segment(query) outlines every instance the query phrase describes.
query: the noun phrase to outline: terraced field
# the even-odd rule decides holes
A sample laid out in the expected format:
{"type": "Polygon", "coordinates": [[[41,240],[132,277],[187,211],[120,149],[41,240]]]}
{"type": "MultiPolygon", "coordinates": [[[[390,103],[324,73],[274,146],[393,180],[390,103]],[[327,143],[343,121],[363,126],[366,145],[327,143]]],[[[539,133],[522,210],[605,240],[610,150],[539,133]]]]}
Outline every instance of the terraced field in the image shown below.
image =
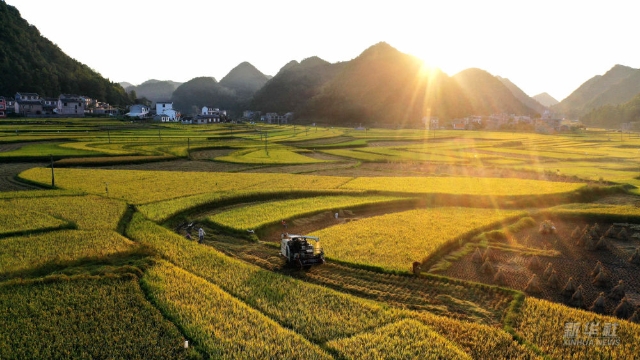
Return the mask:
{"type": "MultiPolygon", "coordinates": [[[[0,203],[0,358],[460,358],[634,358],[639,350],[638,280],[631,275],[639,265],[631,259],[639,241],[632,237],[637,216],[635,190],[608,184],[636,184],[638,138],[613,143],[606,134],[552,135],[498,133],[369,129],[365,132],[348,129],[230,125],[191,127],[175,124],[112,124],[108,135],[91,121],[60,120],[60,124],[40,124],[57,143],[6,146],[1,168],[9,178],[17,175],[47,187],[52,173],[45,163],[23,164],[19,161],[51,151],[75,168],[55,168],[57,189],[1,192],[0,203]],[[327,258],[326,264],[303,271],[286,266],[279,247],[282,217],[290,222],[286,231],[321,234],[327,258]],[[544,277],[544,269],[532,267],[534,257],[557,268],[564,283],[570,275],[583,284],[581,307],[561,296],[552,303],[537,299],[551,292],[548,277],[540,282],[541,293],[528,283],[530,275],[544,277]],[[569,323],[593,324],[616,326],[618,344],[601,347],[577,347],[564,345],[569,323]],[[617,227],[615,237],[602,235],[608,245],[598,253],[576,244],[570,228],[596,222],[617,227]],[[619,276],[626,284],[625,300],[604,300],[605,316],[590,308],[601,290],[611,294],[619,276]],[[187,239],[175,225],[192,223],[206,231],[204,245],[187,239]],[[177,160],[130,165],[120,157],[140,154],[139,162],[166,155],[177,160]],[[539,223],[548,218],[557,221],[554,236],[537,236],[539,223]],[[590,264],[600,260],[602,273],[618,277],[595,281],[590,264]],[[269,159],[261,146],[267,132],[272,151],[269,159]],[[496,281],[491,266],[506,273],[505,281],[496,281]],[[476,250],[487,264],[475,262],[476,250]],[[392,250],[403,247],[412,251],[399,253],[392,250]],[[440,273],[428,273],[434,263],[440,273]],[[624,314],[616,304],[627,304],[624,314]],[[627,228],[628,239],[619,233],[627,228]]],[[[24,141],[48,138],[41,134],[17,135],[24,141]]],[[[8,185],[0,190],[19,190],[8,185]]]]}

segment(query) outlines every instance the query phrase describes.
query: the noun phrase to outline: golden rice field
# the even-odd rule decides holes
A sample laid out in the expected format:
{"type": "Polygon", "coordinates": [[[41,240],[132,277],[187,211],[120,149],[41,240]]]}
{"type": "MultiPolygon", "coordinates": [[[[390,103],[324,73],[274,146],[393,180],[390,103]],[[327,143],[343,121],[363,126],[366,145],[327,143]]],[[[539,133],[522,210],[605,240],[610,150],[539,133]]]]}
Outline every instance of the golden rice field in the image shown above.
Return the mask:
{"type": "Polygon", "coordinates": [[[227,293],[219,287],[201,278],[167,263],[163,262],[148,270],[142,280],[142,284],[147,290],[154,303],[182,329],[189,338],[193,339],[204,352],[213,358],[220,359],[254,359],[297,358],[330,359],[329,355],[320,348],[293,331],[284,328],[274,321],[227,293]]]}
{"type": "Polygon", "coordinates": [[[82,277],[36,280],[19,283],[0,283],[0,351],[0,359],[45,359],[68,358],[177,359],[188,358],[193,354],[181,348],[184,339],[175,325],[165,319],[162,314],[146,300],[135,277],[105,277],[101,278],[82,277]]]}
{"type": "Polygon", "coordinates": [[[380,325],[387,323],[396,316],[394,312],[377,303],[353,297],[339,292],[264,270],[227,256],[210,247],[203,247],[147,220],[136,214],[131,221],[127,234],[136,241],[157,251],[159,255],[176,265],[218,286],[231,295],[278,322],[282,326],[288,328],[314,342],[322,342],[332,339],[349,336],[380,325]]]}
{"type": "Polygon", "coordinates": [[[388,203],[405,199],[400,197],[378,196],[364,196],[360,197],[350,196],[319,196],[315,197],[279,201],[263,202],[259,204],[235,208],[209,216],[207,220],[222,226],[239,230],[258,229],[266,225],[277,223],[284,219],[289,219],[295,217],[331,210],[336,211],[340,209],[349,208],[365,205],[388,203]]]}
{"type": "Polygon", "coordinates": [[[470,355],[473,359],[487,359],[491,358],[500,359],[531,359],[542,358],[537,356],[531,348],[519,344],[512,336],[502,329],[486,325],[453,319],[447,317],[434,315],[428,312],[420,311],[422,312],[409,312],[408,318],[420,321],[448,340],[457,344],[465,353],[470,355]]]}
{"type": "Polygon", "coordinates": [[[183,211],[196,207],[208,204],[218,204],[229,201],[246,202],[256,201],[257,198],[262,199],[270,199],[297,194],[301,196],[340,195],[363,195],[363,191],[337,190],[302,190],[295,193],[284,189],[277,189],[263,190],[256,189],[250,190],[231,191],[208,193],[189,196],[146,204],[137,206],[137,209],[149,219],[158,222],[163,222],[183,211]]]}
{"type": "Polygon", "coordinates": [[[41,234],[11,237],[1,239],[0,254],[0,278],[18,272],[36,269],[47,266],[65,265],[80,260],[90,258],[96,259],[132,250],[136,245],[128,239],[113,231],[101,230],[60,230],[41,234]]]}
{"type": "Polygon", "coordinates": [[[50,190],[32,190],[20,191],[0,192],[0,199],[19,198],[32,198],[49,197],[66,196],[83,195],[84,193],[75,190],[57,189],[52,189],[50,190]]]}
{"type": "MultiPolygon", "coordinates": [[[[260,131],[269,133],[269,155],[265,152],[256,127],[222,125],[197,128],[171,124],[160,127],[112,131],[114,143],[108,143],[103,129],[95,136],[93,122],[74,122],[73,132],[65,133],[65,125],[45,125],[52,135],[62,130],[60,143],[36,143],[5,147],[1,154],[4,159],[39,158],[50,153],[59,158],[75,157],[71,164],[88,166],[95,158],[76,158],[103,154],[118,163],[123,155],[142,155],[127,160],[146,161],[150,155],[189,158],[189,150],[231,145],[239,150],[215,160],[251,164],[275,173],[229,173],[55,168],[56,190],[0,192],[0,358],[98,358],[327,359],[637,359],[640,348],[640,325],[537,299],[511,290],[426,274],[416,277],[404,274],[414,262],[438,255],[477,232],[505,226],[529,212],[488,208],[430,207],[356,220],[316,231],[330,262],[322,268],[296,273],[263,270],[279,268],[278,248],[233,237],[233,230],[256,229],[317,212],[421,199],[491,199],[497,207],[512,197],[535,197],[580,191],[586,184],[506,178],[434,177],[396,177],[384,172],[421,166],[434,174],[464,174],[464,166],[501,168],[508,177],[521,171],[545,173],[548,179],[560,175],[638,185],[638,139],[611,139],[611,135],[592,133],[564,135],[511,134],[504,132],[384,130],[307,129],[290,126],[263,126],[260,131]],[[319,152],[354,159],[342,174],[358,174],[359,167],[386,177],[323,176],[276,173],[279,165],[310,164],[295,172],[318,171],[311,164],[328,162],[304,155],[318,143],[319,152]],[[159,224],[195,215],[215,223],[206,246],[188,240],[159,224]],[[601,334],[614,323],[616,346],[569,346],[564,343],[571,327],[584,341],[587,325],[601,334]]],[[[626,205],[566,204],[542,210],[541,215],[639,219],[636,204],[630,200],[626,205]]],[[[51,182],[51,168],[34,168],[21,173],[21,178],[48,186],[51,182]]],[[[13,135],[11,125],[1,124],[3,141],[21,142],[46,139],[32,134],[13,135]]]]}
{"type": "Polygon", "coordinates": [[[253,164],[306,164],[328,162],[325,160],[320,160],[309,157],[290,149],[286,149],[278,148],[265,150],[260,148],[250,148],[248,149],[239,150],[226,156],[218,157],[214,160],[238,163],[253,164]]]}
{"type": "Polygon", "coordinates": [[[92,195],[86,196],[45,197],[31,198],[19,198],[0,200],[0,208],[22,210],[43,213],[56,218],[65,220],[76,224],[79,229],[90,230],[102,229],[109,230],[115,230],[121,217],[124,213],[127,205],[124,202],[92,195]]]}
{"type": "Polygon", "coordinates": [[[616,318],[572,308],[567,306],[529,297],[525,301],[515,330],[526,340],[538,346],[542,352],[553,358],[562,359],[631,359],[636,358],[640,347],[640,325],[616,318]],[[615,345],[593,345],[589,346],[573,345],[565,345],[565,340],[578,339],[595,341],[595,338],[619,342],[615,345]],[[615,331],[611,332],[612,324],[617,324],[615,331]],[[606,323],[610,324],[608,334],[605,329],[606,323]],[[575,330],[575,324],[578,324],[578,331],[575,330]]]}
{"type": "MultiPolygon", "coordinates": [[[[267,174],[233,173],[153,171],[125,170],[65,169],[55,169],[55,180],[58,187],[106,196],[118,199],[122,199],[135,204],[142,204],[188,196],[207,193],[244,190],[252,187],[258,190],[281,188],[294,190],[307,189],[315,190],[328,189],[334,189],[346,182],[351,178],[324,176],[280,174],[267,174]]],[[[34,168],[23,172],[20,176],[25,179],[50,185],[51,170],[44,168],[34,168]]]]}
{"type": "Polygon", "coordinates": [[[330,341],[327,345],[345,359],[403,359],[429,358],[434,359],[473,359],[454,344],[438,334],[430,328],[417,321],[406,319],[377,329],[371,332],[359,334],[349,338],[330,341]]]}
{"type": "Polygon", "coordinates": [[[437,208],[420,209],[383,215],[350,222],[323,229],[311,234],[320,237],[322,245],[329,257],[349,262],[378,266],[390,269],[405,271],[410,269],[413,261],[420,261],[435,252],[444,245],[458,239],[476,229],[481,229],[525,214],[525,212],[516,210],[499,210],[479,208],[441,207],[437,208]]]}
{"type": "Polygon", "coordinates": [[[68,224],[67,222],[46,214],[26,209],[22,209],[8,206],[5,202],[0,209],[0,235],[33,230],[58,228],[68,224]]]}
{"type": "Polygon", "coordinates": [[[373,153],[361,151],[357,149],[333,149],[331,150],[322,150],[321,152],[328,154],[333,155],[360,160],[373,162],[378,161],[387,161],[392,160],[387,156],[380,154],[373,153]]]}
{"type": "Polygon", "coordinates": [[[598,216],[609,215],[619,217],[640,217],[640,212],[637,206],[633,205],[624,205],[602,204],[581,203],[579,204],[569,204],[556,206],[548,209],[548,212],[559,215],[593,215],[591,216],[600,215],[598,216]]]}
{"type": "MultiPolygon", "coordinates": [[[[269,174],[188,172],[116,170],[56,169],[56,184],[61,188],[86,192],[124,200],[136,204],[142,204],[206,193],[254,189],[258,191],[266,189],[305,190],[329,190],[336,189],[358,191],[371,191],[431,194],[477,195],[484,196],[529,196],[566,193],[580,189],[585,184],[506,178],[427,177],[361,177],[357,178],[322,176],[283,174],[269,174]],[[144,186],[145,191],[139,191],[139,186],[144,186]]],[[[33,168],[22,173],[21,177],[31,181],[47,184],[51,176],[50,168],[33,168]]]]}
{"type": "Polygon", "coordinates": [[[65,143],[60,145],[61,147],[79,150],[90,151],[96,151],[104,154],[115,155],[122,155],[131,154],[131,151],[125,150],[118,146],[110,146],[110,144],[99,143],[93,142],[88,142],[77,142],[65,143]]]}
{"type": "Polygon", "coordinates": [[[384,177],[366,178],[362,177],[355,179],[340,187],[346,189],[414,193],[434,193],[468,195],[509,196],[541,195],[565,193],[580,189],[585,184],[579,183],[554,182],[525,179],[505,178],[450,177],[384,177]]]}

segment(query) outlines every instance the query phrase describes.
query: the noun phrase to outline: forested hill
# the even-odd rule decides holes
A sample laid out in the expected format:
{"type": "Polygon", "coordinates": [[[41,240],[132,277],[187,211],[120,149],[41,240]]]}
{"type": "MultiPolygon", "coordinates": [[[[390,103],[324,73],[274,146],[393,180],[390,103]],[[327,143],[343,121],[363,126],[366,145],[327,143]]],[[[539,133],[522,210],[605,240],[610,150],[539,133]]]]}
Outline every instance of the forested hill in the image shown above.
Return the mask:
{"type": "Polygon", "coordinates": [[[253,98],[252,107],[260,110],[264,112],[272,112],[285,113],[290,111],[297,112],[312,98],[319,93],[321,89],[327,82],[335,77],[344,67],[344,63],[340,63],[332,64],[315,56],[303,60],[302,62],[292,61],[287,64],[256,93],[253,98]]]}
{"type": "Polygon", "coordinates": [[[633,128],[632,129],[636,131],[640,128],[637,122],[640,117],[640,93],[629,101],[623,104],[615,105],[608,104],[592,110],[581,117],[581,121],[586,125],[590,126],[606,128],[619,128],[622,123],[633,123],[633,128]]]}
{"type": "Polygon", "coordinates": [[[636,95],[640,93],[640,69],[637,69],[621,65],[616,65],[604,74],[595,76],[584,83],[569,96],[553,107],[554,112],[561,113],[568,117],[580,117],[593,110],[605,105],[621,105],[633,99],[636,95]]]}
{"type": "Polygon", "coordinates": [[[497,79],[492,75],[479,69],[470,69],[451,77],[438,69],[426,68],[421,60],[415,57],[401,52],[386,43],[379,43],[364,51],[360,56],[344,64],[340,72],[324,84],[318,93],[304,105],[298,113],[302,117],[343,124],[357,124],[395,126],[402,124],[418,125],[425,116],[435,116],[445,120],[472,115],[489,115],[495,113],[533,114],[537,113],[523,104],[497,79]]]}
{"type": "Polygon", "coordinates": [[[37,28],[23,19],[16,8],[0,0],[0,95],[12,96],[17,92],[35,92],[42,96],[56,97],[63,93],[68,93],[88,96],[115,105],[124,105],[130,102],[125,90],[118,84],[110,81],[83,64],[68,56],[50,41],[41,35],[37,28]]]}

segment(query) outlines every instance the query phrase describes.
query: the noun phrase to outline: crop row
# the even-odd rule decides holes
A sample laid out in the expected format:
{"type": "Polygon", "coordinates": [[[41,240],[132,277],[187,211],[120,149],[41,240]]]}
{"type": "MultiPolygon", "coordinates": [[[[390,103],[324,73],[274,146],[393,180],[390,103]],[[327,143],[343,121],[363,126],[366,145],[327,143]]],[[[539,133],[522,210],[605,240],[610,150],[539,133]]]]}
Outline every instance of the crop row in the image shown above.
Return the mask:
{"type": "Polygon", "coordinates": [[[351,189],[412,193],[439,193],[469,195],[502,196],[535,195],[556,194],[574,191],[584,186],[584,184],[576,183],[552,182],[526,179],[504,178],[451,177],[385,177],[365,178],[355,178],[340,188],[351,189]]]}
{"type": "Polygon", "coordinates": [[[104,358],[167,359],[185,358],[187,354],[183,348],[184,340],[177,328],[169,322],[145,299],[135,276],[88,278],[67,278],[38,280],[0,284],[0,359],[104,358]]]}
{"type": "Polygon", "coordinates": [[[340,291],[410,309],[427,310],[437,314],[490,324],[499,324],[501,314],[506,310],[513,298],[512,294],[486,287],[479,287],[453,281],[449,282],[428,277],[412,277],[378,273],[357,269],[351,269],[347,271],[336,271],[332,263],[331,270],[315,269],[304,277],[309,281],[331,287],[340,291]]]}
{"type": "MultiPolygon", "coordinates": [[[[131,203],[141,204],[206,193],[245,190],[251,188],[258,190],[271,189],[275,188],[296,190],[305,189],[317,190],[328,189],[335,189],[351,178],[305,175],[274,174],[226,173],[153,171],[119,170],[65,169],[55,169],[55,181],[57,186],[67,189],[79,190],[94,194],[107,195],[114,198],[124,199],[131,203]],[[144,186],[144,191],[139,190],[144,186]]],[[[20,176],[28,180],[50,185],[51,170],[44,168],[33,168],[24,172],[20,176]]]]}
{"type": "Polygon", "coordinates": [[[571,308],[567,306],[533,298],[526,298],[517,322],[515,329],[525,340],[535,345],[544,353],[554,358],[562,359],[571,358],[579,359],[594,358],[621,359],[635,359],[640,349],[640,325],[623,320],[586,311],[571,308]]]}
{"type": "Polygon", "coordinates": [[[209,216],[208,220],[228,228],[244,230],[247,229],[257,229],[269,224],[276,223],[283,219],[310,214],[317,212],[347,208],[370,204],[374,204],[387,203],[404,199],[397,197],[375,196],[358,197],[348,196],[320,196],[318,197],[304,198],[279,201],[265,202],[255,205],[236,208],[209,216]]]}
{"type": "Polygon", "coordinates": [[[638,207],[634,205],[619,205],[605,204],[583,203],[577,204],[569,204],[557,206],[546,210],[545,212],[552,215],[569,217],[574,216],[578,216],[582,218],[595,218],[601,220],[607,218],[611,220],[620,222],[627,221],[640,221],[640,217],[638,211],[638,207]]]}
{"type": "MultiPolygon", "coordinates": [[[[199,349],[211,358],[224,359],[311,358],[316,359],[331,358],[318,347],[294,332],[281,327],[277,323],[228,294],[218,287],[203,279],[165,262],[161,262],[147,271],[142,280],[142,284],[154,303],[178,325],[190,339],[194,340],[199,349]]],[[[281,305],[287,307],[287,302],[281,305]]]]}
{"type": "Polygon", "coordinates": [[[1,239],[0,254],[0,278],[9,276],[15,273],[34,271],[42,271],[47,267],[54,268],[58,266],[64,266],[75,261],[90,258],[100,258],[131,250],[136,245],[114,231],[102,230],[63,230],[33,235],[12,237],[1,239]]]}
{"type": "MultiPolygon", "coordinates": [[[[199,245],[145,219],[139,214],[135,214],[127,233],[137,241],[155,249],[159,255],[178,266],[200,277],[272,319],[281,326],[291,329],[309,340],[318,343],[355,336],[403,319],[417,318],[433,327],[451,341],[460,342],[464,351],[473,354],[489,355],[490,348],[485,339],[495,338],[502,354],[517,354],[521,349],[525,355],[527,349],[522,349],[503,331],[487,326],[480,326],[437,316],[385,307],[377,303],[361,299],[255,267],[226,256],[210,247],[199,245]],[[476,342],[475,338],[484,340],[476,342]]],[[[212,324],[202,320],[191,329],[196,332],[210,331],[197,328],[208,327],[212,324]]],[[[393,356],[394,348],[387,348],[379,353],[381,357],[393,356]]],[[[397,281],[397,276],[390,275],[389,281],[397,281]]],[[[190,297],[182,289],[179,296],[190,297]]],[[[174,286],[185,289],[200,286],[174,286]]],[[[379,274],[382,278],[388,275],[379,274]]],[[[207,319],[203,313],[202,319],[207,319]]]]}
{"type": "Polygon", "coordinates": [[[216,158],[217,161],[224,161],[238,163],[261,164],[303,164],[327,162],[324,160],[320,160],[305,156],[297,152],[292,151],[291,149],[278,147],[270,149],[252,148],[239,150],[228,155],[216,158]]]}
{"type": "MultiPolygon", "coordinates": [[[[142,204],[188,196],[215,192],[236,191],[252,189],[259,190],[269,189],[298,190],[328,190],[335,189],[363,191],[400,192],[405,193],[470,195],[489,196],[518,196],[568,193],[581,188],[583,184],[507,178],[435,177],[363,177],[357,178],[283,174],[218,173],[198,172],[144,171],[68,169],[55,169],[56,185],[66,189],[71,189],[123,199],[136,204],[142,204]],[[145,191],[140,191],[140,186],[144,186],[145,191]]],[[[51,171],[45,168],[33,168],[22,173],[21,178],[45,184],[50,183],[51,171]]]]}
{"type": "Polygon", "coordinates": [[[47,229],[60,228],[68,223],[64,221],[53,217],[52,216],[27,209],[23,209],[12,207],[7,207],[4,203],[0,210],[0,235],[29,231],[30,230],[47,229]]]}
{"type": "Polygon", "coordinates": [[[238,260],[226,256],[214,249],[189,241],[178,235],[145,219],[139,214],[135,214],[127,231],[129,237],[156,250],[159,255],[186,270],[204,278],[273,319],[281,325],[291,329],[313,341],[323,342],[333,338],[349,336],[369,328],[385,324],[393,317],[393,313],[384,309],[381,305],[372,302],[361,300],[318,286],[309,284],[255,267],[238,260]]]}
{"type": "Polygon", "coordinates": [[[209,204],[214,204],[217,206],[222,206],[229,204],[258,201],[266,201],[278,198],[291,197],[311,197],[325,195],[350,195],[355,196],[364,194],[360,191],[336,190],[299,190],[293,191],[277,189],[265,190],[254,189],[256,190],[247,190],[216,192],[182,197],[174,199],[156,202],[137,206],[137,209],[148,218],[156,222],[163,222],[176,215],[183,212],[209,206],[209,204]]]}
{"type": "Polygon", "coordinates": [[[385,326],[368,333],[362,333],[349,338],[334,340],[327,343],[328,347],[336,351],[342,357],[349,359],[400,359],[432,358],[453,359],[471,359],[471,357],[459,349],[455,344],[450,342],[431,329],[419,322],[414,320],[405,319],[385,326]]]}
{"type": "Polygon", "coordinates": [[[20,191],[0,192],[0,199],[15,198],[36,198],[46,197],[69,196],[80,195],[84,194],[76,190],[56,189],[52,189],[50,190],[30,190],[20,191]]]}
{"type": "MultiPolygon", "coordinates": [[[[77,225],[79,229],[93,230],[97,229],[116,230],[119,221],[126,209],[126,204],[121,201],[90,195],[86,196],[70,196],[27,198],[17,198],[0,200],[0,208],[7,209],[13,209],[13,211],[32,211],[47,214],[51,216],[69,221],[77,225]]],[[[31,227],[28,223],[24,225],[31,227]]],[[[20,220],[26,220],[19,217],[20,220]]]]}
{"type": "Polygon", "coordinates": [[[508,211],[477,208],[440,207],[414,210],[377,216],[326,228],[312,234],[321,238],[323,247],[328,255],[333,258],[354,263],[373,265],[396,270],[409,271],[413,263],[431,255],[444,245],[475,229],[482,228],[522,213],[521,211],[508,211]]]}

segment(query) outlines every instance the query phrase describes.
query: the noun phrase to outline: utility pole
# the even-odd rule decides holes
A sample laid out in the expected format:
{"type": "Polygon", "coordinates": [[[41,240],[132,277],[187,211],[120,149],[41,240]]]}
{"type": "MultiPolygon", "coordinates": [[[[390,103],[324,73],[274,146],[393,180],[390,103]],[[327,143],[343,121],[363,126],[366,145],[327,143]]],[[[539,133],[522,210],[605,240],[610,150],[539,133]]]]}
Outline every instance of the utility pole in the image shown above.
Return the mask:
{"type": "Polygon", "coordinates": [[[55,187],[55,182],[54,169],[54,165],[53,156],[51,153],[50,157],[51,161],[51,186],[54,187],[55,187]]]}
{"type": "Polygon", "coordinates": [[[268,155],[268,134],[266,131],[264,135],[265,143],[265,150],[267,157],[268,155]]]}

